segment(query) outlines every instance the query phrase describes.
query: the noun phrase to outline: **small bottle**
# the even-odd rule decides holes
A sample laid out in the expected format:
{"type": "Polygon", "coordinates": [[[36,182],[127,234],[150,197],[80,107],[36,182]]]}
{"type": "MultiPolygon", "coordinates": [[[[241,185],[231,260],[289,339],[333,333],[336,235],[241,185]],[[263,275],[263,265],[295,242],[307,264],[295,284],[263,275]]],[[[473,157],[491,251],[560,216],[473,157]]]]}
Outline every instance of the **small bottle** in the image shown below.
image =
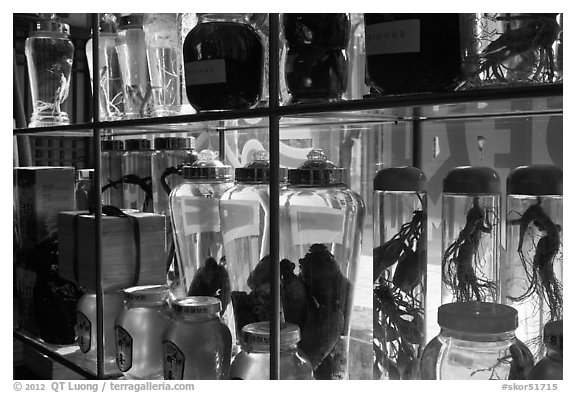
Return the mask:
{"type": "Polygon", "coordinates": [[[102,190],[102,205],[112,205],[119,208],[124,208],[122,177],[122,158],[124,154],[124,142],[120,140],[106,140],[101,142],[101,176],[100,183],[102,190]]]}
{"type": "Polygon", "coordinates": [[[173,321],[162,335],[163,355],[163,375],[165,380],[214,380],[229,379],[230,373],[231,347],[232,340],[230,332],[226,326],[220,319],[219,314],[221,307],[218,299],[212,297],[192,296],[172,302],[173,316],[173,321]]]}
{"type": "Polygon", "coordinates": [[[529,373],[527,379],[538,380],[563,380],[563,320],[553,321],[547,323],[544,328],[543,340],[546,347],[546,354],[532,369],[529,373]]]}
{"type": "Polygon", "coordinates": [[[151,155],[152,153],[150,140],[146,139],[127,139],[125,142],[125,152],[122,158],[122,171],[124,208],[129,209],[134,209],[144,212],[153,212],[152,193],[151,166],[151,155]]]}
{"type": "MultiPolygon", "coordinates": [[[[270,322],[258,322],[246,325],[242,328],[241,341],[241,351],[235,357],[231,365],[230,378],[234,380],[270,380],[270,322]]],[[[296,325],[286,323],[281,325],[280,336],[280,380],[313,380],[313,374],[312,365],[303,352],[298,349],[297,344],[300,339],[300,328],[296,325]]]]}
{"type": "Polygon", "coordinates": [[[85,211],[94,212],[94,169],[80,169],[76,171],[75,194],[75,210],[80,211],[85,211]]]}

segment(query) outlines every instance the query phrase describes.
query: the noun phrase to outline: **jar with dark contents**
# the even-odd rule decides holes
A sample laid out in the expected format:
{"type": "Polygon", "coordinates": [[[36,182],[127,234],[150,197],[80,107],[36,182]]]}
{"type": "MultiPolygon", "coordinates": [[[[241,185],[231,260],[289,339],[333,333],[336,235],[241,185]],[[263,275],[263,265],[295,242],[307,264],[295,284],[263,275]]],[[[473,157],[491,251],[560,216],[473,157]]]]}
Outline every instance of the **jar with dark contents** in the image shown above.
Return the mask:
{"type": "Polygon", "coordinates": [[[260,37],[256,31],[249,23],[248,14],[198,14],[198,23],[189,33],[184,42],[183,50],[185,74],[186,92],[190,104],[198,111],[223,110],[233,109],[238,110],[251,108],[257,105],[261,97],[264,65],[264,47],[260,37]]]}
{"type": "Polygon", "coordinates": [[[350,36],[350,19],[348,14],[284,14],[282,18],[283,28],[287,49],[287,55],[285,67],[285,77],[291,103],[320,102],[340,100],[346,91],[348,82],[348,56],[346,51],[350,36]]]}
{"type": "Polygon", "coordinates": [[[546,354],[530,371],[527,379],[536,380],[563,380],[563,320],[551,321],[544,326],[543,338],[546,348],[546,354]]]}

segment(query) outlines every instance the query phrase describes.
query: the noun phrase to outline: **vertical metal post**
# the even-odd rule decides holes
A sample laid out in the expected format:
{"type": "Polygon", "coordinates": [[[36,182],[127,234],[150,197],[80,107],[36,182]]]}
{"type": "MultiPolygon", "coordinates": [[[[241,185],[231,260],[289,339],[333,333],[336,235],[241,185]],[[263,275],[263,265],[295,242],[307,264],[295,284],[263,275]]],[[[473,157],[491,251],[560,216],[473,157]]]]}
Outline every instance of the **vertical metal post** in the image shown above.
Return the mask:
{"type": "Polygon", "coordinates": [[[412,121],[412,158],[413,166],[417,168],[422,168],[422,141],[423,139],[422,130],[421,109],[417,107],[413,108],[412,121]]]}
{"type": "Polygon", "coordinates": [[[270,290],[271,304],[270,349],[270,380],[280,380],[280,313],[281,309],[280,302],[280,284],[279,251],[279,174],[280,157],[279,152],[279,116],[275,114],[279,104],[279,14],[269,14],[269,23],[270,27],[269,34],[269,104],[271,112],[269,118],[270,169],[270,261],[271,265],[270,274],[271,292],[270,290]]]}

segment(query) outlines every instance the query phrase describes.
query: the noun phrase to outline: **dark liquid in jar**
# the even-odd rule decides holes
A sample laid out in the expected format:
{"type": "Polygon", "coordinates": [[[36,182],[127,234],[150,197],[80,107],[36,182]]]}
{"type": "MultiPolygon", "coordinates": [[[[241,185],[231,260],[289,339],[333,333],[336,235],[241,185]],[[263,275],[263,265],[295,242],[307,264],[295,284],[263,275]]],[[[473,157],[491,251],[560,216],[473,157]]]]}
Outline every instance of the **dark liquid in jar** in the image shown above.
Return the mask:
{"type": "Polygon", "coordinates": [[[225,63],[225,82],[189,85],[190,75],[186,72],[186,91],[189,102],[197,110],[247,109],[256,105],[260,99],[263,74],[264,51],[262,43],[256,31],[250,25],[231,22],[208,22],[199,24],[186,36],[183,54],[185,64],[207,60],[216,60],[223,59],[225,63]]]}

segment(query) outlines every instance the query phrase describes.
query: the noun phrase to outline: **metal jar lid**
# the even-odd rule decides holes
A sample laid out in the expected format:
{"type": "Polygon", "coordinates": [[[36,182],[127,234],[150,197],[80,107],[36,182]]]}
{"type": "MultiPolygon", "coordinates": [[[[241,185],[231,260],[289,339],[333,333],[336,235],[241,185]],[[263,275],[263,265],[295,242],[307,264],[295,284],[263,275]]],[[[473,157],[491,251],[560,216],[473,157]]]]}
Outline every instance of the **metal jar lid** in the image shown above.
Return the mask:
{"type": "Polygon", "coordinates": [[[64,23],[59,20],[59,14],[45,14],[41,13],[37,15],[41,18],[36,23],[33,27],[33,31],[48,31],[61,33],[66,35],[70,35],[70,28],[68,24],[64,23]]]}
{"type": "Polygon", "coordinates": [[[151,144],[150,140],[146,139],[129,139],[125,140],[125,151],[146,150],[150,150],[151,146],[151,144]]]}
{"type": "Polygon", "coordinates": [[[144,14],[140,13],[134,13],[130,14],[120,16],[119,25],[120,29],[138,28],[142,28],[143,24],[144,14]]]}
{"type": "Polygon", "coordinates": [[[154,139],[154,149],[159,150],[185,150],[190,149],[190,141],[188,138],[180,137],[159,137],[154,139]]]}
{"type": "Polygon", "coordinates": [[[419,169],[414,167],[404,166],[402,167],[395,167],[383,169],[377,172],[373,182],[374,186],[374,190],[381,191],[426,191],[427,181],[425,174],[419,169]]]}
{"type": "MultiPolygon", "coordinates": [[[[266,352],[270,350],[270,322],[268,321],[247,324],[242,328],[241,341],[242,347],[248,350],[266,351],[266,352]]],[[[280,348],[286,348],[296,345],[300,340],[300,330],[297,325],[289,323],[282,323],[280,330],[280,348]]]]}
{"type": "Polygon", "coordinates": [[[76,181],[93,180],[94,178],[94,169],[77,169],[75,175],[75,179],[76,181]]]}
{"type": "Polygon", "coordinates": [[[537,196],[550,195],[563,195],[563,171],[559,168],[553,165],[533,165],[529,166],[522,166],[515,169],[510,173],[507,179],[507,195],[533,195],[537,196]]]}
{"type": "MultiPolygon", "coordinates": [[[[266,184],[270,182],[270,170],[269,153],[264,150],[259,150],[252,153],[251,161],[243,167],[235,169],[235,179],[237,183],[260,184],[266,184]]],[[[286,168],[279,168],[279,178],[280,182],[286,182],[287,172],[286,168]]]]}
{"type": "Polygon", "coordinates": [[[544,343],[553,348],[561,352],[563,351],[563,320],[559,320],[557,321],[551,321],[545,324],[544,329],[543,335],[543,339],[544,343]]]}
{"type": "Polygon", "coordinates": [[[443,181],[443,192],[457,194],[500,194],[500,177],[494,169],[487,167],[479,167],[463,166],[457,167],[450,171],[443,181]]]}
{"type": "Polygon", "coordinates": [[[167,298],[167,294],[168,294],[166,285],[147,285],[145,286],[137,286],[124,289],[123,292],[125,301],[137,303],[142,304],[160,304],[164,303],[167,298]]]}
{"type": "Polygon", "coordinates": [[[106,140],[101,142],[101,150],[104,151],[120,151],[124,149],[124,144],[122,140],[106,140]]]}
{"type": "Polygon", "coordinates": [[[328,186],[345,185],[344,180],[345,169],[336,167],[331,161],[329,161],[324,153],[321,149],[312,149],[307,156],[308,160],[303,163],[296,169],[292,169],[288,170],[288,184],[294,186],[328,186]]]}
{"type": "Polygon", "coordinates": [[[215,314],[221,311],[221,305],[220,300],[214,297],[202,296],[190,296],[176,301],[172,303],[172,308],[176,313],[186,315],[206,315],[215,314]]]}
{"type": "Polygon", "coordinates": [[[215,152],[208,150],[202,150],[198,155],[197,160],[191,165],[182,167],[182,171],[183,177],[187,179],[205,181],[217,181],[226,182],[232,180],[231,171],[231,167],[222,163],[221,161],[217,160],[215,152]]]}
{"type": "Polygon", "coordinates": [[[500,304],[483,302],[458,302],[441,305],[438,309],[438,323],[441,327],[462,332],[480,334],[495,334],[513,331],[518,327],[518,311],[512,307],[500,304]]]}

